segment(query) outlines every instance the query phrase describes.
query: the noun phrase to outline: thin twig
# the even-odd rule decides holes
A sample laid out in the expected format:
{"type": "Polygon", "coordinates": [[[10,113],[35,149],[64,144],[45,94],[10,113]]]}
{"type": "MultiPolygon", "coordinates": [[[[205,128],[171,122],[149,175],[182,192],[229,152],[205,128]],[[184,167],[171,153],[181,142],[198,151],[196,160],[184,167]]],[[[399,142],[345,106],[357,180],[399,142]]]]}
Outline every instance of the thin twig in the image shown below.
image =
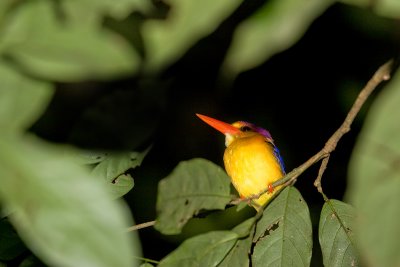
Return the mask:
{"type": "Polygon", "coordinates": [[[150,221],[148,222],[147,222],[135,225],[132,226],[127,229],[128,232],[133,231],[134,231],[145,228],[149,227],[154,226],[155,222],[156,221],[150,221]]]}
{"type": "Polygon", "coordinates": [[[314,182],[314,186],[317,187],[318,192],[321,193],[325,201],[329,200],[328,199],[324,193],[322,188],[321,181],[323,174],[325,171],[327,167],[329,160],[330,156],[326,156],[322,161],[318,172],[318,175],[315,181],[314,182]]]}

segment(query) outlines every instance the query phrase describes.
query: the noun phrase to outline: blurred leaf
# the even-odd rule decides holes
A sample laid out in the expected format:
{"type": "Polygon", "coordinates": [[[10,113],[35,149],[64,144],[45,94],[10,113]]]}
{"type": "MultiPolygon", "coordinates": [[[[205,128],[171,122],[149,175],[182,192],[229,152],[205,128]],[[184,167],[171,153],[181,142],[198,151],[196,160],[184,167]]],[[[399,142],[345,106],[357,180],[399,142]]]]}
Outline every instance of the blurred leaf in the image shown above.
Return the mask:
{"type": "Polygon", "coordinates": [[[0,21],[2,20],[6,13],[12,5],[13,4],[15,3],[15,0],[3,0],[1,1],[0,2],[0,21]]]}
{"type": "Polygon", "coordinates": [[[118,0],[114,1],[104,0],[99,0],[95,1],[91,0],[62,0],[60,3],[69,20],[71,20],[76,23],[85,26],[85,22],[89,22],[89,24],[94,22],[96,26],[100,26],[103,21],[105,15],[111,16],[116,19],[123,19],[127,17],[130,13],[134,12],[138,12],[147,13],[153,8],[152,1],[148,0],[118,0]]]}
{"type": "Polygon", "coordinates": [[[218,266],[221,267],[240,267],[249,266],[249,255],[251,251],[252,240],[254,231],[255,217],[249,219],[232,229],[232,231],[238,234],[239,238],[233,247],[218,266]]]}
{"type": "Polygon", "coordinates": [[[140,267],[153,267],[155,266],[147,262],[142,264],[141,263],[140,267]]]}
{"type": "Polygon", "coordinates": [[[86,165],[94,164],[98,163],[106,159],[107,155],[107,152],[102,151],[86,150],[81,149],[77,149],[76,152],[75,159],[81,164],[88,164],[86,165]]]}
{"type": "Polygon", "coordinates": [[[171,0],[167,2],[172,6],[167,20],[149,20],[144,23],[143,28],[143,34],[147,50],[147,67],[151,70],[157,70],[171,63],[181,56],[193,45],[201,38],[209,34],[218,27],[221,22],[232,13],[235,8],[243,1],[239,0],[222,0],[218,1],[210,0],[197,1],[175,0],[171,0]]]}
{"type": "Polygon", "coordinates": [[[400,1],[396,0],[381,0],[377,1],[365,0],[341,0],[339,1],[348,4],[360,6],[372,10],[376,13],[381,16],[385,16],[385,17],[397,19],[400,18],[400,1]]]}
{"type": "Polygon", "coordinates": [[[398,204],[400,200],[400,173],[398,168],[400,156],[400,125],[398,119],[400,115],[400,75],[398,71],[389,83],[374,101],[368,112],[364,125],[359,135],[350,161],[348,187],[345,197],[356,208],[358,213],[355,227],[357,244],[361,251],[361,255],[370,266],[380,266],[391,267],[400,265],[400,240],[397,235],[400,231],[400,208],[398,204]]]}
{"type": "Polygon", "coordinates": [[[134,181],[130,174],[125,173],[130,169],[133,169],[140,165],[144,157],[148,153],[149,149],[148,149],[141,153],[137,152],[124,152],[110,153],[106,155],[104,160],[103,160],[93,169],[92,174],[96,177],[101,177],[107,184],[113,196],[117,198],[122,196],[129,192],[133,188],[134,184],[134,181]]]}
{"type": "Polygon", "coordinates": [[[325,202],[321,212],[319,227],[319,240],[321,247],[323,256],[324,266],[329,267],[354,266],[359,266],[359,261],[355,246],[354,247],[353,233],[354,229],[353,224],[355,217],[355,211],[352,206],[343,202],[336,200],[329,200],[329,202],[325,202]]]}
{"type": "Polygon", "coordinates": [[[312,226],[309,211],[306,203],[298,190],[291,186],[284,189],[265,209],[262,217],[257,224],[256,231],[253,241],[258,243],[256,243],[252,257],[253,266],[309,266],[312,252],[312,226]]]}
{"type": "Polygon", "coordinates": [[[1,82],[0,87],[0,136],[7,132],[22,131],[29,127],[41,114],[47,106],[53,94],[52,86],[48,83],[31,79],[6,66],[4,62],[0,61],[0,78],[1,82]]]}
{"type": "Polygon", "coordinates": [[[339,0],[339,2],[342,2],[348,4],[356,5],[360,6],[365,7],[369,6],[371,4],[371,0],[339,0]]]}
{"type": "Polygon", "coordinates": [[[273,55],[286,49],[300,39],[311,23],[329,7],[335,1],[331,0],[311,0],[307,1],[289,0],[274,0],[268,1],[253,15],[248,19],[242,22],[236,30],[231,47],[228,52],[226,60],[223,67],[227,73],[234,76],[243,71],[248,70],[257,66],[273,55]]]}
{"type": "Polygon", "coordinates": [[[202,210],[223,209],[231,201],[230,188],[230,179],[220,167],[204,159],[192,159],[192,160],[180,162],[170,175],[159,182],[157,201],[157,209],[158,215],[155,226],[157,230],[165,234],[178,234],[187,221],[202,210]]]}
{"type": "Polygon", "coordinates": [[[158,266],[163,267],[172,266],[170,267],[185,266],[205,266],[210,267],[217,266],[231,249],[238,237],[236,233],[229,231],[214,231],[190,238],[184,241],[178,248],[161,260],[158,266]]]}
{"type": "Polygon", "coordinates": [[[1,219],[0,222],[0,261],[8,261],[13,259],[27,251],[27,249],[12,226],[7,219],[1,219]]]}
{"type": "Polygon", "coordinates": [[[57,18],[52,3],[48,1],[39,0],[37,1],[30,1],[23,4],[9,16],[4,31],[3,37],[0,41],[0,51],[18,63],[23,69],[36,76],[50,80],[71,82],[92,79],[109,79],[134,73],[137,69],[139,64],[139,57],[124,39],[118,35],[104,29],[88,29],[79,25],[74,27],[66,21],[61,22],[60,18],[57,18]]]}
{"type": "Polygon", "coordinates": [[[2,203],[14,211],[10,215],[11,222],[26,245],[47,264],[54,266],[125,266],[130,267],[135,266],[135,261],[132,255],[140,256],[140,248],[137,242],[137,236],[125,233],[126,228],[133,224],[128,210],[122,201],[112,200],[105,188],[90,175],[86,169],[76,164],[73,158],[66,150],[51,146],[36,139],[19,140],[0,138],[0,198],[2,203]]]}

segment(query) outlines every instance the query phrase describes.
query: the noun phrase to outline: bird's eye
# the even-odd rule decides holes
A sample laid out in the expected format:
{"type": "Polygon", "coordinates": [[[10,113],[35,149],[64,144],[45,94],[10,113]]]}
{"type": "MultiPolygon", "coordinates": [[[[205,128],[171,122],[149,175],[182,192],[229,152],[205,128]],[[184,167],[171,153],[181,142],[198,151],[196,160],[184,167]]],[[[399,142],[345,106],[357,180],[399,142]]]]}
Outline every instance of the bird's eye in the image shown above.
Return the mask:
{"type": "Polygon", "coordinates": [[[251,128],[248,126],[243,126],[239,128],[241,129],[240,130],[243,132],[251,131],[251,128]]]}

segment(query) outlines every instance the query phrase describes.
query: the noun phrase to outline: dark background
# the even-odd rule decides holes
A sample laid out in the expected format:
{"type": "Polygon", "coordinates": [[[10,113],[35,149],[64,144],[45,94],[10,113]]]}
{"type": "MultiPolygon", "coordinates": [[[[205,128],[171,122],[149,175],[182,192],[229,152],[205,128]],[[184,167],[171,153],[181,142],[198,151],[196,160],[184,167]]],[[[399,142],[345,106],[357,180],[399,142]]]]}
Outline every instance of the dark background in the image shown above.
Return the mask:
{"type": "MultiPolygon", "coordinates": [[[[256,68],[240,74],[231,84],[220,75],[219,68],[230,43],[233,31],[239,22],[251,14],[263,1],[246,1],[214,32],[197,43],[182,58],[159,75],[150,76],[140,75],[110,82],[89,81],[77,84],[58,84],[55,96],[45,113],[30,130],[52,142],[69,143],[81,147],[117,150],[122,149],[142,150],[152,144],[152,149],[139,168],[132,170],[136,186],[124,197],[130,206],[137,223],[154,220],[156,216],[156,198],[158,181],[167,176],[180,161],[203,157],[223,167],[224,136],[206,125],[196,117],[195,113],[205,114],[227,122],[242,120],[250,121],[269,130],[281,152],[288,172],[302,163],[321,149],[327,140],[342,123],[356,96],[378,67],[390,58],[396,58],[399,50],[399,21],[379,17],[369,10],[338,4],[334,5],[313,22],[305,34],[294,46],[274,56],[256,68]]],[[[230,228],[254,212],[250,207],[238,212],[232,207],[226,212],[216,212],[205,217],[192,220],[180,236],[163,236],[151,228],[139,231],[145,258],[159,260],[189,236],[209,230],[230,228]]],[[[323,189],[329,198],[342,199],[346,189],[347,168],[353,147],[370,104],[382,88],[382,86],[373,93],[353,124],[351,131],[342,138],[331,158],[323,179],[323,189]]],[[[301,175],[296,184],[309,206],[313,223],[316,228],[323,200],[313,185],[318,169],[318,165],[311,168],[301,175]]],[[[313,266],[322,266],[317,238],[314,242],[313,266]]],[[[109,20],[109,26],[118,28],[119,24],[109,20]]],[[[125,26],[134,20],[133,16],[124,22],[125,26]]]]}

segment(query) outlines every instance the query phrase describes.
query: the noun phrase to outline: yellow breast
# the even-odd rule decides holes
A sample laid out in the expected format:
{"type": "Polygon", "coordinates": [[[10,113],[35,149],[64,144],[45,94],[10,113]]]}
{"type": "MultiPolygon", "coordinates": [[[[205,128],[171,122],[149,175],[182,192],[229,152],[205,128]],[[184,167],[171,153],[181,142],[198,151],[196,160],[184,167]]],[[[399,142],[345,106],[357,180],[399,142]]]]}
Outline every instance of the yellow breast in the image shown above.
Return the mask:
{"type": "MultiPolygon", "coordinates": [[[[251,136],[235,139],[226,149],[224,155],[224,160],[225,168],[232,181],[232,183],[240,195],[242,197],[246,198],[259,193],[267,188],[269,184],[271,184],[285,175],[274,153],[274,149],[273,145],[265,141],[265,138],[261,135],[257,134],[251,136]]],[[[266,203],[272,196],[272,194],[265,193],[259,198],[252,201],[253,206],[258,210],[258,208],[266,203]]]]}

